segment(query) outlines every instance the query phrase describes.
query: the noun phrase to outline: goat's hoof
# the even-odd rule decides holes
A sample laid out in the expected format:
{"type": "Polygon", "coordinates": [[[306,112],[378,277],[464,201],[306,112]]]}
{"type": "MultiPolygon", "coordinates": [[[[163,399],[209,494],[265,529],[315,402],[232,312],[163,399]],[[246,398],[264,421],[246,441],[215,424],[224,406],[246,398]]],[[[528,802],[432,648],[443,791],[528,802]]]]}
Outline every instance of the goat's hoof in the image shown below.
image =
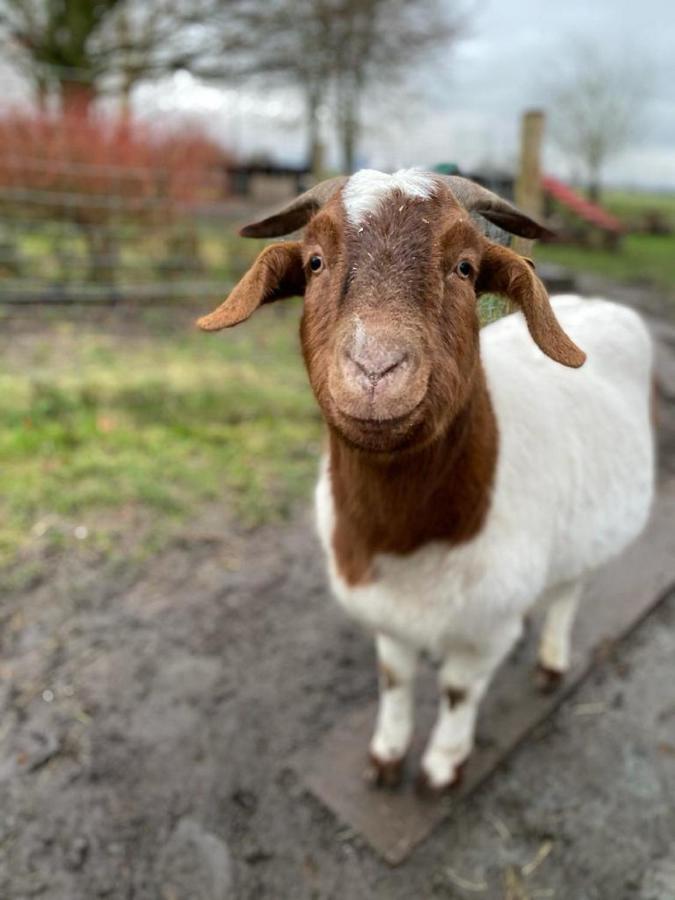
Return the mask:
{"type": "Polygon", "coordinates": [[[428,800],[438,799],[444,795],[460,786],[464,777],[464,772],[467,760],[456,765],[449,780],[441,783],[434,781],[424,769],[420,770],[417,776],[415,784],[416,793],[421,799],[428,800]]]}
{"type": "Polygon", "coordinates": [[[405,757],[389,760],[382,760],[373,753],[369,752],[369,765],[366,771],[365,776],[367,782],[371,787],[393,789],[399,787],[403,779],[405,761],[405,757]]]}
{"type": "Polygon", "coordinates": [[[565,672],[560,670],[554,669],[547,666],[540,662],[537,666],[535,674],[535,682],[539,691],[544,694],[550,694],[554,692],[559,688],[563,681],[565,676],[565,672]]]}

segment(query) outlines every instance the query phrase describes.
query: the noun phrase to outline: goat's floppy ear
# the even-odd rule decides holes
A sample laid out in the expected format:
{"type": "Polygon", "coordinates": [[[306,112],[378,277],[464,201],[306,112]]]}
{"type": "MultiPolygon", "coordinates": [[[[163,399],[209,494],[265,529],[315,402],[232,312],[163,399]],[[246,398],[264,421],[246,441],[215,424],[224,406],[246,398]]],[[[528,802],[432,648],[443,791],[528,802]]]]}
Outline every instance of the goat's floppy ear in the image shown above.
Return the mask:
{"type": "Polygon", "coordinates": [[[304,294],[305,286],[305,275],[302,262],[301,247],[300,242],[283,242],[268,246],[258,256],[252,266],[222,304],[211,313],[197,320],[198,327],[208,332],[234,326],[247,319],[260,305],[284,298],[304,294]]]}
{"type": "Polygon", "coordinates": [[[482,259],[476,289],[478,294],[489,292],[505,295],[519,306],[523,312],[532,338],[542,351],[552,359],[568,367],[579,368],[584,362],[587,356],[569,337],[563,330],[553,311],[545,288],[535,272],[532,261],[521,257],[513,251],[503,246],[489,243],[482,259]]]}

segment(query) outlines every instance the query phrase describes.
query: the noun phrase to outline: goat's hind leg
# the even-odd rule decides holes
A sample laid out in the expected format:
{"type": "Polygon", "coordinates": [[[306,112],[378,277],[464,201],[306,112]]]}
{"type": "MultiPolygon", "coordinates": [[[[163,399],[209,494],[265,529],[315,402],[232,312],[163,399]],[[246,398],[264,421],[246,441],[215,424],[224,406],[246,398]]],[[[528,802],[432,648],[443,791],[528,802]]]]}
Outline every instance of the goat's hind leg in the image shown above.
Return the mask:
{"type": "Polygon", "coordinates": [[[541,635],[538,654],[538,682],[541,689],[547,692],[556,688],[571,665],[571,635],[576,613],[583,588],[582,581],[574,581],[557,586],[544,597],[542,602],[547,608],[545,619],[541,635]]]}
{"type": "Polygon", "coordinates": [[[378,662],[380,698],[375,730],[370,745],[371,770],[368,777],[378,786],[395,787],[402,779],[405,757],[413,734],[413,702],[414,680],[418,652],[407,645],[380,633],[376,639],[378,662]]]}

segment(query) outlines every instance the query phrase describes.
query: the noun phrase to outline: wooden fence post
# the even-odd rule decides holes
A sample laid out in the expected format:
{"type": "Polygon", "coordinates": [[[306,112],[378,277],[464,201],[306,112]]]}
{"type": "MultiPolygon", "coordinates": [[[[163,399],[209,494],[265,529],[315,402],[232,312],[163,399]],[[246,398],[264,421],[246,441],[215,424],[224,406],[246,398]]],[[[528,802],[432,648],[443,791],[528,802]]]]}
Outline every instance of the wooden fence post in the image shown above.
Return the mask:
{"type": "MultiPolygon", "coordinates": [[[[538,110],[531,110],[524,113],[521,126],[521,139],[519,167],[515,185],[515,202],[521,209],[537,218],[541,217],[543,212],[543,201],[541,185],[541,149],[545,120],[544,112],[538,110]]],[[[513,242],[513,249],[523,255],[530,255],[533,241],[516,237],[513,242]]]]}

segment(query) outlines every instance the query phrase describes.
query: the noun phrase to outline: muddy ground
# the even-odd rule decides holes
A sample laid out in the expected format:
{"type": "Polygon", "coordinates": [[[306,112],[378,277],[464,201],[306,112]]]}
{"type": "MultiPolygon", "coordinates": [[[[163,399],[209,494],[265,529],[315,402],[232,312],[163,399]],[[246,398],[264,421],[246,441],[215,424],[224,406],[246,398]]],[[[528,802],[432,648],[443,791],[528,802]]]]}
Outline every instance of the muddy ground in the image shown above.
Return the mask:
{"type": "MultiPolygon", "coordinates": [[[[229,898],[292,900],[361,900],[365,898],[555,898],[559,900],[675,899],[675,592],[596,669],[584,685],[474,796],[458,805],[448,821],[400,868],[391,870],[305,791],[292,761],[344,714],[376,696],[373,654],[369,639],[347,621],[329,598],[308,512],[288,525],[246,533],[215,508],[143,571],[64,558],[45,582],[2,600],[0,674],[0,898],[218,900],[229,898]]],[[[664,378],[661,391],[662,473],[675,476],[675,330],[660,324],[664,378]]]]}

